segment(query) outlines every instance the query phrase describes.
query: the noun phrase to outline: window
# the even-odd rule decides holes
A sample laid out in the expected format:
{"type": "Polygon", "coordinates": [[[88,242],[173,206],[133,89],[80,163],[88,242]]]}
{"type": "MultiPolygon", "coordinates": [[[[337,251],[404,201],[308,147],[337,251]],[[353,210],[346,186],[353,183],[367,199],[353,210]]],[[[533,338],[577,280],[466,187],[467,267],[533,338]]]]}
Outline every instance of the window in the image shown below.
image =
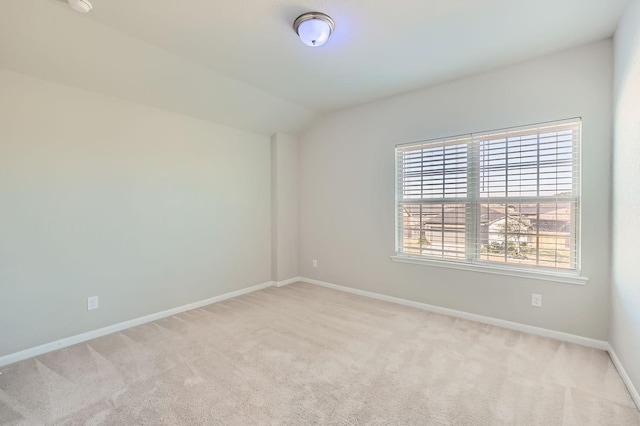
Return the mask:
{"type": "Polygon", "coordinates": [[[579,159],[581,126],[580,118],[401,145],[396,146],[397,174],[396,178],[397,236],[397,255],[408,258],[428,259],[542,271],[575,273],[579,271],[580,163],[579,159]]]}

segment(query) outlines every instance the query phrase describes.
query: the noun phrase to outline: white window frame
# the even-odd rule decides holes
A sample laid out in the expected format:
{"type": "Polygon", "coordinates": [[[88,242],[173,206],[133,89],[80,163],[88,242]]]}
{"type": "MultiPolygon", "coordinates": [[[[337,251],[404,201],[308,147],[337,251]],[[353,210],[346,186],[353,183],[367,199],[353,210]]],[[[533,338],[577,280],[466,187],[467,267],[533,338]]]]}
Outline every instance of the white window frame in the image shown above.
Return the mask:
{"type": "MultiPolygon", "coordinates": [[[[396,255],[391,257],[395,262],[419,264],[474,271],[493,274],[504,275],[583,285],[588,282],[588,278],[580,276],[580,243],[581,163],[581,118],[568,119],[483,132],[396,145],[395,154],[396,173],[395,178],[396,195],[395,200],[395,237],[396,255]],[[561,125],[566,123],[578,125],[579,141],[573,148],[573,162],[577,175],[574,179],[572,194],[563,200],[572,202],[577,210],[572,217],[572,230],[571,235],[575,253],[573,269],[540,267],[533,265],[520,265],[516,263],[501,263],[480,260],[478,256],[479,243],[477,226],[480,222],[479,206],[490,201],[478,198],[477,181],[469,180],[466,184],[466,195],[462,201],[466,204],[466,217],[472,220],[465,220],[465,240],[466,254],[465,259],[451,259],[420,254],[408,254],[402,252],[403,236],[402,215],[400,211],[401,203],[406,202],[402,197],[403,186],[402,179],[403,172],[400,157],[401,153],[414,147],[443,144],[453,141],[467,143],[467,172],[471,175],[477,173],[479,155],[478,151],[479,141],[491,139],[494,135],[509,132],[532,132],[547,125],[561,125]]],[[[531,197],[531,202],[544,201],[544,197],[531,197]]],[[[492,198],[490,203],[500,203],[500,200],[492,198]]],[[[502,200],[506,203],[512,201],[506,197],[502,200]]],[[[437,199],[431,202],[438,203],[437,199]]]]}

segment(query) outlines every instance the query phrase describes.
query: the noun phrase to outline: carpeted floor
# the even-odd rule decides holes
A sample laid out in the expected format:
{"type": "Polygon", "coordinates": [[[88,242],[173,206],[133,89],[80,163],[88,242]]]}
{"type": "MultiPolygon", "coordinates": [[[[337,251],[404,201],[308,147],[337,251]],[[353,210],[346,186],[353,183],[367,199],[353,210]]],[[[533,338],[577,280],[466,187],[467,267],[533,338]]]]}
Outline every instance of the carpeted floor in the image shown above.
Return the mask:
{"type": "Polygon", "coordinates": [[[1,368],[0,383],[0,423],[15,425],[50,424],[129,425],[142,424],[299,425],[316,424],[431,425],[640,425],[640,416],[606,352],[356,296],[306,284],[295,284],[281,288],[271,288],[150,323],[1,368]]]}

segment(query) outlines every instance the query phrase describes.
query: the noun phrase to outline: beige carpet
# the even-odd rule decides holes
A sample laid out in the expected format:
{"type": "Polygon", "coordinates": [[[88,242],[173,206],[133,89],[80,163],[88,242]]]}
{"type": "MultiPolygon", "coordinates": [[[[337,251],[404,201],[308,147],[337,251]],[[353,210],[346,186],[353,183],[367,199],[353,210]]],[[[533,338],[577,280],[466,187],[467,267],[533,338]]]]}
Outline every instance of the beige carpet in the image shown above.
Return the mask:
{"type": "Polygon", "coordinates": [[[138,424],[305,425],[309,424],[440,425],[640,425],[640,416],[606,352],[360,297],[305,284],[296,284],[281,288],[271,288],[127,330],[1,368],[0,383],[0,423],[15,425],[48,424],[133,425],[138,424]]]}

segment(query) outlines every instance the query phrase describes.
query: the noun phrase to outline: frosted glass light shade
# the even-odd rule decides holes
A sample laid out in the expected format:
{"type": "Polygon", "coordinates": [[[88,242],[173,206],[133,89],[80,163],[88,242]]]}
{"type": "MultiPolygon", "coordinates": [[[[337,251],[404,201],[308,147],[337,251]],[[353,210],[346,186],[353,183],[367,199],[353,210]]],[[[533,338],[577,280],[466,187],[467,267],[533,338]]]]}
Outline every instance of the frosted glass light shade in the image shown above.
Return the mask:
{"type": "Polygon", "coordinates": [[[80,13],[87,13],[92,10],[92,5],[89,0],[67,0],[68,3],[73,10],[80,13]]]}
{"type": "Polygon", "coordinates": [[[297,18],[294,23],[294,28],[303,43],[312,47],[317,47],[323,45],[328,39],[335,28],[335,24],[329,16],[318,12],[311,12],[302,15],[297,18]]]}
{"type": "Polygon", "coordinates": [[[328,39],[331,33],[331,28],[327,22],[317,19],[311,19],[301,23],[298,29],[298,34],[303,43],[309,46],[315,47],[323,45],[328,39]]]}

